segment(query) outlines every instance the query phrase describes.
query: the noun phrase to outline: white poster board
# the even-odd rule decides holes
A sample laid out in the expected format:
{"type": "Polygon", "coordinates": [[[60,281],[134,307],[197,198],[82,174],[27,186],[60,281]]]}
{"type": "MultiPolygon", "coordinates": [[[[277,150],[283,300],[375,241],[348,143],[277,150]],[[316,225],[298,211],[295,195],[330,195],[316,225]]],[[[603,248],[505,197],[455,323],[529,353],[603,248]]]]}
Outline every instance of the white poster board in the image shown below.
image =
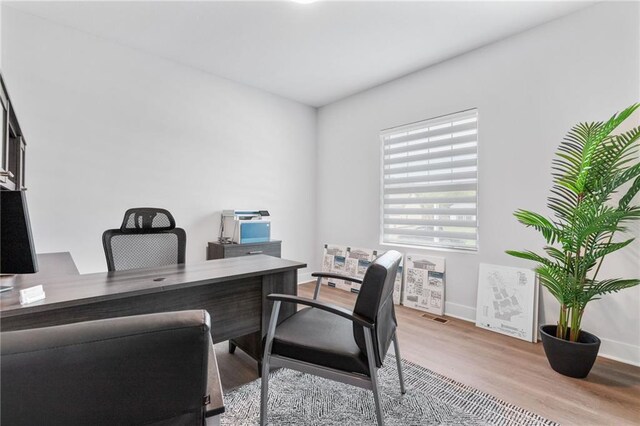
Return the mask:
{"type": "Polygon", "coordinates": [[[403,259],[399,265],[394,283],[393,302],[396,305],[400,305],[402,300],[403,284],[403,259]]]}
{"type": "Polygon", "coordinates": [[[445,289],[445,259],[440,257],[428,256],[416,254],[407,254],[404,266],[404,290],[402,298],[402,304],[406,306],[439,315],[444,315],[445,289]]]}
{"type": "Polygon", "coordinates": [[[538,287],[534,270],[487,264],[481,263],[479,268],[478,293],[476,315],[476,326],[535,343],[537,336],[538,287]]]}
{"type": "MultiPolygon", "coordinates": [[[[362,280],[368,267],[375,258],[378,257],[378,251],[376,250],[351,247],[347,247],[346,254],[344,274],[348,276],[357,278],[362,280]]],[[[361,285],[356,283],[345,281],[344,289],[353,293],[359,293],[361,285]]]]}
{"type": "MultiPolygon", "coordinates": [[[[322,267],[322,272],[332,272],[344,274],[344,269],[346,250],[346,246],[342,246],[329,244],[325,244],[324,249],[322,267]]],[[[342,288],[345,285],[342,280],[330,278],[331,279],[323,279],[322,283],[332,287],[342,288]]]]}
{"type": "MultiPolygon", "coordinates": [[[[378,257],[385,253],[377,250],[330,244],[325,244],[324,248],[322,268],[322,272],[332,272],[363,279],[368,266],[378,257]]],[[[361,285],[343,280],[330,278],[321,280],[323,284],[354,293],[359,293],[361,285]]],[[[403,283],[403,265],[401,260],[394,283],[393,304],[400,304],[402,299],[403,283]]]]}
{"type": "MultiPolygon", "coordinates": [[[[403,256],[398,267],[394,283],[393,300],[394,305],[400,305],[402,302],[402,296],[404,288],[403,282],[404,280],[403,268],[404,262],[404,256],[403,256]]],[[[378,254],[381,256],[387,252],[382,252],[378,254]]]]}

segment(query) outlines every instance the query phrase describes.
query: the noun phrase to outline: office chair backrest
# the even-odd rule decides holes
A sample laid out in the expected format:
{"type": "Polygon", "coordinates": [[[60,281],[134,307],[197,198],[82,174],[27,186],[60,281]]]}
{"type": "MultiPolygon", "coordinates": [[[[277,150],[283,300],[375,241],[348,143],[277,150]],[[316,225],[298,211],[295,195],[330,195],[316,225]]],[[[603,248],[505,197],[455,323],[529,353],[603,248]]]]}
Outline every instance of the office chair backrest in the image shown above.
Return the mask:
{"type": "MultiPolygon", "coordinates": [[[[402,254],[396,251],[391,250],[378,258],[370,265],[365,274],[361,288],[357,298],[353,312],[375,322],[374,343],[376,366],[381,367],[393,337],[397,324],[393,302],[393,295],[394,283],[398,267],[402,259],[402,254]]],[[[366,353],[366,348],[364,332],[361,326],[354,324],[354,336],[357,344],[362,351],[366,353]]]]}
{"type": "Polygon", "coordinates": [[[123,222],[120,229],[124,232],[133,231],[155,230],[156,231],[171,230],[175,228],[175,221],[171,213],[164,209],[156,208],[134,208],[126,211],[124,217],[123,222]]]}
{"type": "Polygon", "coordinates": [[[183,229],[175,227],[175,221],[171,213],[164,209],[154,208],[134,208],[126,211],[120,229],[113,229],[103,232],[103,245],[109,271],[180,264],[185,262],[186,240],[186,234],[183,229]]]}

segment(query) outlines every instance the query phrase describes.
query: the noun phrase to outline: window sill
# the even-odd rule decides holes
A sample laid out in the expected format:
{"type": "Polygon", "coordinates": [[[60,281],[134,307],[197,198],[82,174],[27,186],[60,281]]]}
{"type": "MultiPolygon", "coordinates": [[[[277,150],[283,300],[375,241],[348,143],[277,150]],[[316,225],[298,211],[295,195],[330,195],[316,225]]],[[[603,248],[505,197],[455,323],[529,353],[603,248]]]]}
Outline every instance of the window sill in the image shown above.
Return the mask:
{"type": "Polygon", "coordinates": [[[428,251],[432,251],[445,252],[465,254],[473,255],[477,255],[479,250],[477,249],[446,248],[442,247],[422,246],[404,244],[394,243],[385,243],[381,242],[380,244],[381,246],[394,247],[415,249],[419,250],[428,251]]]}

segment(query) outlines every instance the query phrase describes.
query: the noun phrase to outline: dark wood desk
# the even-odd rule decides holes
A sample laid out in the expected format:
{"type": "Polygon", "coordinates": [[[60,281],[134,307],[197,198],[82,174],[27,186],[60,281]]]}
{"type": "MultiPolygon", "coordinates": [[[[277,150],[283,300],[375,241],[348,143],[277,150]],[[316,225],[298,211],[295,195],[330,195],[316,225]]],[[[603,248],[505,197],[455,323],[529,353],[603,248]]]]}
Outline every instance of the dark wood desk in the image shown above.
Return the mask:
{"type": "MultiPolygon", "coordinates": [[[[297,294],[297,271],[307,264],[263,255],[251,256],[207,261],[183,265],[81,275],[63,275],[44,277],[37,280],[15,281],[13,290],[0,294],[0,330],[5,331],[41,327],[121,316],[190,309],[206,309],[211,317],[211,333],[214,344],[234,338],[238,342],[238,346],[260,363],[262,356],[262,338],[266,333],[270,317],[272,302],[266,301],[266,296],[271,293],[297,294]],[[42,283],[46,296],[45,300],[24,306],[19,305],[18,293],[20,289],[42,283]]],[[[295,313],[295,305],[282,306],[280,318],[284,319],[295,313]]]]}

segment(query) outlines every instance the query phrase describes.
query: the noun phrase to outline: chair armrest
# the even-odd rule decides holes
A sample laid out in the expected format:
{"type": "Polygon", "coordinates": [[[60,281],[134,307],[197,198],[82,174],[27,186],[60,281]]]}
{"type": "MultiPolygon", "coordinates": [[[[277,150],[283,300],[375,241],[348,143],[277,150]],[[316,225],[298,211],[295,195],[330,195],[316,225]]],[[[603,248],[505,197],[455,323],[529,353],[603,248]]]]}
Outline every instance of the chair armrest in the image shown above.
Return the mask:
{"type": "Polygon", "coordinates": [[[362,280],[357,278],[340,274],[325,272],[314,272],[313,274],[312,272],[312,277],[329,278],[341,279],[343,280],[350,281],[355,283],[362,284],[362,280]]]}
{"type": "Polygon", "coordinates": [[[373,328],[375,324],[362,316],[361,316],[341,307],[321,301],[284,294],[269,294],[266,299],[273,301],[277,301],[300,304],[316,308],[338,315],[366,328],[373,328]]]}

